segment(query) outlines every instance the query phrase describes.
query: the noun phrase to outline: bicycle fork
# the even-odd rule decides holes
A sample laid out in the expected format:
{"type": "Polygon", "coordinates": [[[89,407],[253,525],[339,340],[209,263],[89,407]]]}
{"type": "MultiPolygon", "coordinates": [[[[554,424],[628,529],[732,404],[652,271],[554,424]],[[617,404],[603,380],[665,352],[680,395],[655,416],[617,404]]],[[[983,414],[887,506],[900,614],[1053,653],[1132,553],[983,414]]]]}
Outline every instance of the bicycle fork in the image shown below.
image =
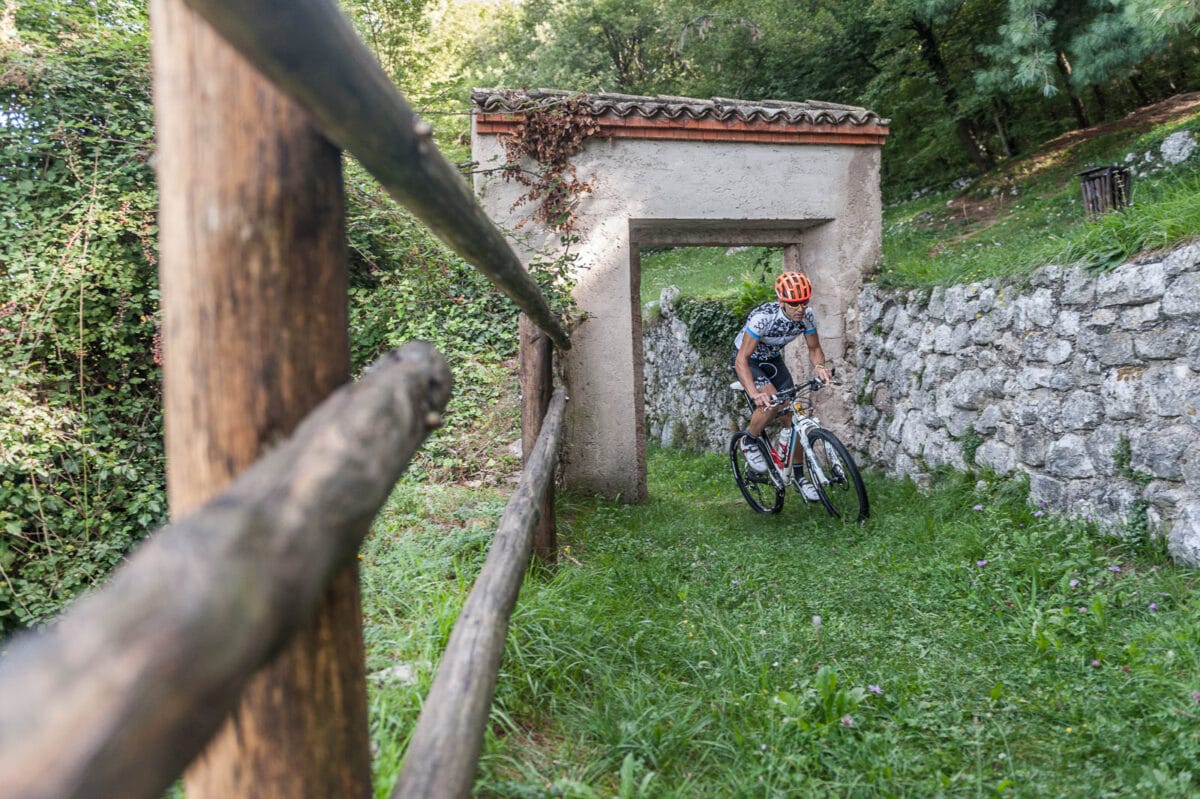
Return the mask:
{"type": "MultiPolygon", "coordinates": [[[[820,427],[818,423],[810,417],[797,415],[793,424],[792,444],[793,452],[798,438],[804,454],[804,463],[807,467],[809,472],[808,479],[814,486],[821,487],[827,486],[830,482],[828,476],[824,474],[819,461],[816,457],[808,436],[808,432],[820,427]]],[[[796,459],[792,457],[793,464],[796,459]]]]}

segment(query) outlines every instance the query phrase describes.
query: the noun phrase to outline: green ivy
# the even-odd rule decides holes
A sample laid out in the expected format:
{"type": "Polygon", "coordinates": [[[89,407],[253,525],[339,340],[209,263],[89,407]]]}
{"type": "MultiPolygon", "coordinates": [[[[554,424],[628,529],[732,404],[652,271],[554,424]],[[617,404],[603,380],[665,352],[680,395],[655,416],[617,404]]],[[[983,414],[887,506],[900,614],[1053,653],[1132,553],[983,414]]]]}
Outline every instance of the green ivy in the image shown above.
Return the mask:
{"type": "Polygon", "coordinates": [[[752,309],[775,298],[772,287],[759,282],[745,281],[740,292],[733,298],[698,298],[680,297],[675,304],[676,312],[687,327],[689,344],[701,354],[717,357],[727,357],[732,351],[734,340],[752,309]]]}

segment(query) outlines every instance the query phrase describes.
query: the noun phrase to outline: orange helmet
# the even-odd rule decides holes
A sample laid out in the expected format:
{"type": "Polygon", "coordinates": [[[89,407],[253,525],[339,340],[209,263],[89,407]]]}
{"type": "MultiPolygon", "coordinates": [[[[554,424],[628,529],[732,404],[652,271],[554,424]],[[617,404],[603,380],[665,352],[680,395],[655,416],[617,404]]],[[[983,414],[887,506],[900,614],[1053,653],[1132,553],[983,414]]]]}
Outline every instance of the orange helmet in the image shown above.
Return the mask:
{"type": "Polygon", "coordinates": [[[808,278],[799,272],[789,271],[781,274],[775,281],[775,290],[779,300],[785,303],[797,303],[808,302],[812,295],[812,285],[808,278]]]}

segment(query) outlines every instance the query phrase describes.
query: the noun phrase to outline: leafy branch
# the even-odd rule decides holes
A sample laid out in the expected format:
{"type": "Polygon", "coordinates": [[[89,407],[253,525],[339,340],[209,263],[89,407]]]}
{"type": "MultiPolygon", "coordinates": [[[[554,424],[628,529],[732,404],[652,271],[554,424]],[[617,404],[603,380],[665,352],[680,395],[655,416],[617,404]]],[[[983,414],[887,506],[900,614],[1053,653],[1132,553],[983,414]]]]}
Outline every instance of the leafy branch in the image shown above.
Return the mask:
{"type": "Polygon", "coordinates": [[[520,111],[525,117],[512,133],[501,137],[501,142],[505,149],[506,162],[501,172],[506,180],[514,180],[529,189],[513,204],[514,209],[528,202],[537,202],[532,219],[564,233],[569,233],[575,220],[575,210],[580,195],[590,193],[594,187],[592,182],[580,180],[570,159],[581,151],[585,141],[599,132],[599,123],[585,93],[547,103],[529,99],[520,111]],[[521,164],[526,156],[542,166],[539,170],[527,170],[521,164]]]}

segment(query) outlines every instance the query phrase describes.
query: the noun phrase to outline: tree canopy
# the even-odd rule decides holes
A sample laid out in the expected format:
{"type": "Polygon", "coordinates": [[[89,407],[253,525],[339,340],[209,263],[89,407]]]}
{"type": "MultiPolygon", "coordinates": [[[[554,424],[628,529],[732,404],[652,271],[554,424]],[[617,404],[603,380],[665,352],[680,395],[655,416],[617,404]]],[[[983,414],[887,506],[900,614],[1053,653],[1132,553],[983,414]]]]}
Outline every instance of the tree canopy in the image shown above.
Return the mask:
{"type": "Polygon", "coordinates": [[[430,23],[404,28],[423,31],[404,46],[380,42],[380,53],[406,52],[408,61],[392,71],[419,104],[447,98],[432,91],[434,73],[456,83],[460,110],[467,84],[584,91],[787,100],[814,99],[864,105],[893,120],[893,134],[885,153],[885,184],[897,191],[931,180],[948,181],[984,170],[1048,136],[1122,115],[1139,106],[1195,87],[1200,79],[1197,0],[727,0],[718,4],[696,0],[462,0],[428,0],[404,5],[430,23]],[[472,18],[470,26],[449,24],[448,19],[472,18]]]}

